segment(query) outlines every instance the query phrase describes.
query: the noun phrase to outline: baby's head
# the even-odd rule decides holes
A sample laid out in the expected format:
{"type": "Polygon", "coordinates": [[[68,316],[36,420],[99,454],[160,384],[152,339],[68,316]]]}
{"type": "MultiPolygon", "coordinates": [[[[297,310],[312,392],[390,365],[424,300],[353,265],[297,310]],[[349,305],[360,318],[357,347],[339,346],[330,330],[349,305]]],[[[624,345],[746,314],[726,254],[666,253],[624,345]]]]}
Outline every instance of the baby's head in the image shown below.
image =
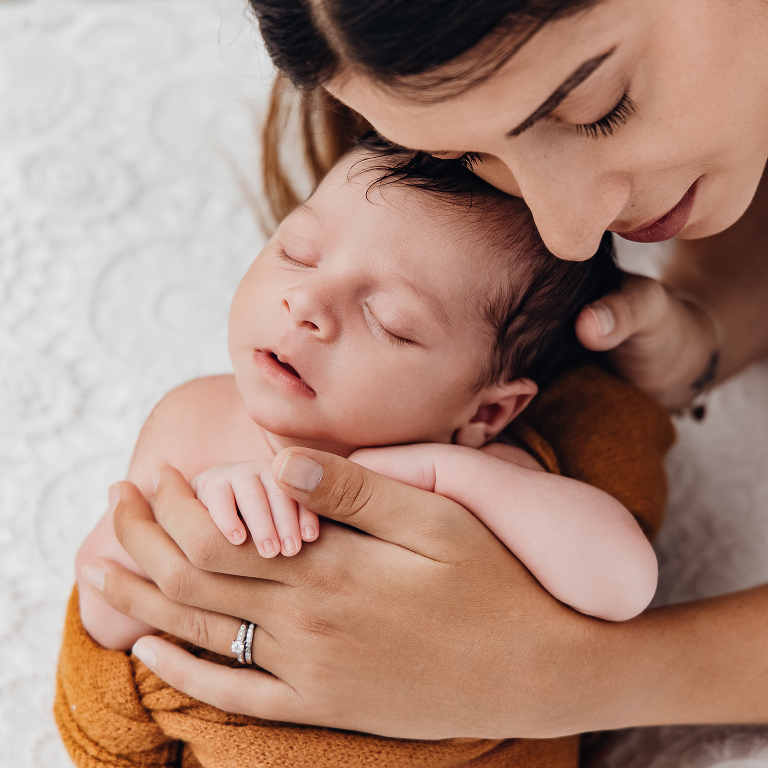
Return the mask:
{"type": "Polygon", "coordinates": [[[606,235],[596,256],[585,262],[559,261],[547,251],[523,202],[500,193],[457,162],[363,146],[344,157],[325,178],[313,195],[286,218],[247,273],[235,295],[230,316],[230,349],[237,383],[250,416],[268,432],[344,454],[362,446],[422,442],[453,442],[478,447],[493,438],[527,405],[539,386],[584,355],[572,328],[581,307],[618,286],[619,274],[613,260],[610,236],[606,235]]]}

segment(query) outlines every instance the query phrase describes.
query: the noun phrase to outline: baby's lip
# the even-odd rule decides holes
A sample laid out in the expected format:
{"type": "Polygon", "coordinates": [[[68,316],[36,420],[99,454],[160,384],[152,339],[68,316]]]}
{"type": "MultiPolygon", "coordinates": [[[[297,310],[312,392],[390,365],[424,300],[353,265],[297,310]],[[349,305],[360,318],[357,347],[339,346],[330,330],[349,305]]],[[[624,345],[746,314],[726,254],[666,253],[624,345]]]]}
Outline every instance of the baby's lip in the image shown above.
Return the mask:
{"type": "Polygon", "coordinates": [[[281,365],[290,373],[300,379],[302,379],[301,375],[298,372],[291,364],[285,356],[282,356],[277,353],[273,351],[268,353],[271,357],[281,365]]]}
{"type": "Polygon", "coordinates": [[[257,363],[270,374],[274,376],[284,384],[305,394],[314,397],[316,393],[304,379],[286,355],[270,349],[255,349],[254,353],[257,363]]]}

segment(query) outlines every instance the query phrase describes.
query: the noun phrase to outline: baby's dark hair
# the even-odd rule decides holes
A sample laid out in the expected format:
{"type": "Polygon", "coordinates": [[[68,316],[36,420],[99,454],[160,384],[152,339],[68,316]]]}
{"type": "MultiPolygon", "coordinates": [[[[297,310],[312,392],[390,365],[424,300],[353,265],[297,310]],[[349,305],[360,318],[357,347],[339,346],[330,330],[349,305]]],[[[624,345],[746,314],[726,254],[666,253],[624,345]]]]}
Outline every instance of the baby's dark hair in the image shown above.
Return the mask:
{"type": "Polygon", "coordinates": [[[499,381],[529,377],[541,387],[567,368],[597,359],[577,339],[574,328],[576,319],[584,306],[617,289],[621,281],[621,272],[616,265],[611,232],[604,233],[597,251],[590,259],[577,262],[558,259],[547,249],[538,232],[530,211],[522,200],[505,194],[473,173],[466,160],[447,160],[393,146],[375,134],[368,134],[357,143],[366,152],[365,169],[377,174],[373,186],[402,185],[421,190],[472,212],[472,223],[482,230],[478,242],[489,244],[500,259],[514,259],[514,265],[500,271],[510,279],[501,281],[494,292],[480,298],[479,310],[483,313],[494,333],[494,354],[478,377],[477,388],[499,381]]]}

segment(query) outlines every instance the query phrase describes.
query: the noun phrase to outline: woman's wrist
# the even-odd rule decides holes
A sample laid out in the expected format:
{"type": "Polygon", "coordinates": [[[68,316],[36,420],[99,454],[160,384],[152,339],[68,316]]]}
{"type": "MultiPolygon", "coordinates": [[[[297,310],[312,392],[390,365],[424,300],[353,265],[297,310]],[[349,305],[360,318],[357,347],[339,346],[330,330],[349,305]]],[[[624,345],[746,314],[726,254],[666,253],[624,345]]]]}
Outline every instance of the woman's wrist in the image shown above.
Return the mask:
{"type": "Polygon", "coordinates": [[[673,411],[688,413],[698,420],[704,417],[704,397],[718,378],[721,354],[724,344],[724,333],[722,325],[714,310],[700,297],[686,291],[672,291],[673,296],[680,302],[688,316],[682,323],[682,335],[679,358],[684,364],[684,373],[677,387],[670,388],[666,394],[668,408],[673,411]]]}

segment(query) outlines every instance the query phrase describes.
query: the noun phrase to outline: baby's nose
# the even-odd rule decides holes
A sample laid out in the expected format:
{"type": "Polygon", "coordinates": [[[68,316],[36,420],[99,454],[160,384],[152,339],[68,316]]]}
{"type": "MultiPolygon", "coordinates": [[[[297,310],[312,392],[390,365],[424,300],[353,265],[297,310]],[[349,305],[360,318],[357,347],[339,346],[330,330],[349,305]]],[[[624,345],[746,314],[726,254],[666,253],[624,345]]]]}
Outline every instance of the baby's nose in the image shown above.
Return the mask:
{"type": "Polygon", "coordinates": [[[296,291],[283,298],[283,307],[296,327],[313,335],[325,341],[329,341],[336,335],[338,323],[331,309],[322,302],[303,291],[296,291]]]}

